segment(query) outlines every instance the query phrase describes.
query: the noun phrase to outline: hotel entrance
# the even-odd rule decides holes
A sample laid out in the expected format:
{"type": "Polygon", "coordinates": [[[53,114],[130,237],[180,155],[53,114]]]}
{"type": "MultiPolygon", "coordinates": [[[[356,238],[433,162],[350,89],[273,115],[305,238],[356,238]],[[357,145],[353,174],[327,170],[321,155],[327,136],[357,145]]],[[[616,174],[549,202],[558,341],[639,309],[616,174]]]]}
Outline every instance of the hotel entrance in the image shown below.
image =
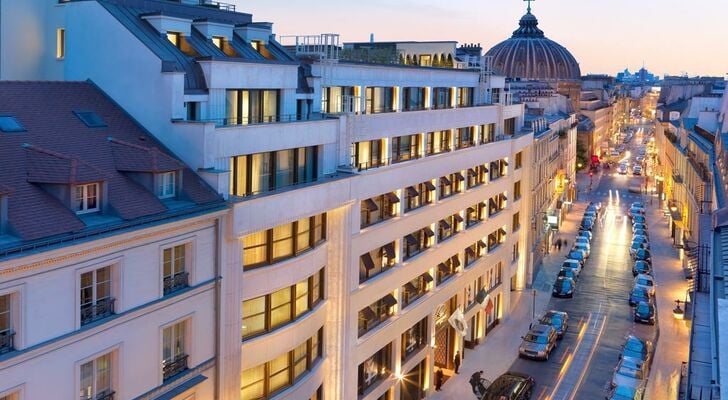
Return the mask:
{"type": "Polygon", "coordinates": [[[448,319],[457,306],[457,296],[455,296],[439,306],[436,310],[434,319],[435,323],[435,337],[434,360],[435,367],[445,369],[453,369],[453,363],[455,344],[455,331],[449,324],[448,319]]]}

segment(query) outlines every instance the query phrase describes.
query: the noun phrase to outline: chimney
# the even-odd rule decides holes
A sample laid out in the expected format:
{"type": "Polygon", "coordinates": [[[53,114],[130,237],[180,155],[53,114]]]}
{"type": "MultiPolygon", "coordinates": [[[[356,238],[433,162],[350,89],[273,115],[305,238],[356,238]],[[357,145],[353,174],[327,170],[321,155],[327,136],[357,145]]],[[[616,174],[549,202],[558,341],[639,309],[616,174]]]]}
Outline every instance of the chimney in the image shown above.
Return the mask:
{"type": "Polygon", "coordinates": [[[370,43],[374,43],[374,33],[370,33],[370,43]]]}

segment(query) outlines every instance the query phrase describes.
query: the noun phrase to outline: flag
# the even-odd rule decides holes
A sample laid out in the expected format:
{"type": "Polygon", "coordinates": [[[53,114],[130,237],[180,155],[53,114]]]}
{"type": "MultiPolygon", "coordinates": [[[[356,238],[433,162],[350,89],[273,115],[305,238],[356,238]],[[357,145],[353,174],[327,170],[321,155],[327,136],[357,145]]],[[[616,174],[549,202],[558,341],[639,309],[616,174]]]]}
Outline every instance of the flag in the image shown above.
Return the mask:
{"type": "Polygon", "coordinates": [[[485,310],[486,314],[490,314],[493,310],[494,309],[494,305],[492,300],[488,295],[488,298],[486,302],[485,310]]]}
{"type": "Polygon", "coordinates": [[[468,327],[463,314],[459,307],[452,314],[448,320],[450,324],[457,332],[461,336],[466,336],[468,332],[468,327]]]}

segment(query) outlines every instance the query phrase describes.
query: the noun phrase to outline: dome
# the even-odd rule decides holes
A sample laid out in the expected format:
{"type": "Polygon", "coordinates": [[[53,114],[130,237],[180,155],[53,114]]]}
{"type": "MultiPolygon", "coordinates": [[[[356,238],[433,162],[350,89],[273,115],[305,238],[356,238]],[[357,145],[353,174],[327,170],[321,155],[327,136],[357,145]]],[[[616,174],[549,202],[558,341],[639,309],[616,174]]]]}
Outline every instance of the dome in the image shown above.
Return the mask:
{"type": "Polygon", "coordinates": [[[538,28],[538,19],[531,13],[530,9],[520,20],[518,29],[514,31],[512,37],[496,45],[487,52],[485,56],[493,56],[493,70],[510,78],[515,78],[541,80],[579,80],[581,75],[578,63],[571,53],[563,46],[545,37],[544,32],[538,28]]]}

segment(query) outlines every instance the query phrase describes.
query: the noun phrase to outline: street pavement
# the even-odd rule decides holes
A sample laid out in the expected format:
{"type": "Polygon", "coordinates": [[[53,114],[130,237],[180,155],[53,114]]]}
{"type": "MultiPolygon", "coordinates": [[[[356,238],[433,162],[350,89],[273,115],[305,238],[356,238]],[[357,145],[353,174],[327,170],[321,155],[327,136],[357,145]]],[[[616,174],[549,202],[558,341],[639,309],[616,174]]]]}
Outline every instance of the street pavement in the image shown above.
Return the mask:
{"type": "Polygon", "coordinates": [[[687,286],[676,251],[669,236],[668,222],[661,212],[659,201],[628,190],[644,184],[644,178],[617,174],[616,168],[597,172],[593,177],[581,172],[577,177],[579,200],[567,216],[557,236],[572,244],[586,204],[591,200],[603,203],[603,218],[594,230],[590,257],[578,281],[574,299],[551,299],[551,286],[565,257],[567,248],[547,254],[535,277],[533,288],[516,294],[511,313],[475,350],[467,352],[459,375],[449,379],[433,399],[474,399],[468,380],[473,371],[484,370],[483,378],[491,381],[508,370],[523,372],[536,378],[534,399],[566,400],[603,398],[608,393],[610,381],[626,336],[632,334],[657,343],[645,398],[649,400],[674,400],[681,362],[687,360],[689,328],[685,322],[673,320],[672,313],[677,298],[684,299],[687,286]],[[627,211],[633,201],[646,202],[657,291],[658,325],[652,326],[634,323],[628,296],[633,280],[631,272],[632,261],[628,252],[632,234],[627,211]],[[534,312],[537,318],[549,309],[567,311],[570,318],[569,330],[547,361],[531,361],[517,358],[521,336],[526,334],[534,312]],[[536,295],[535,310],[532,305],[534,290],[536,295]]]}

